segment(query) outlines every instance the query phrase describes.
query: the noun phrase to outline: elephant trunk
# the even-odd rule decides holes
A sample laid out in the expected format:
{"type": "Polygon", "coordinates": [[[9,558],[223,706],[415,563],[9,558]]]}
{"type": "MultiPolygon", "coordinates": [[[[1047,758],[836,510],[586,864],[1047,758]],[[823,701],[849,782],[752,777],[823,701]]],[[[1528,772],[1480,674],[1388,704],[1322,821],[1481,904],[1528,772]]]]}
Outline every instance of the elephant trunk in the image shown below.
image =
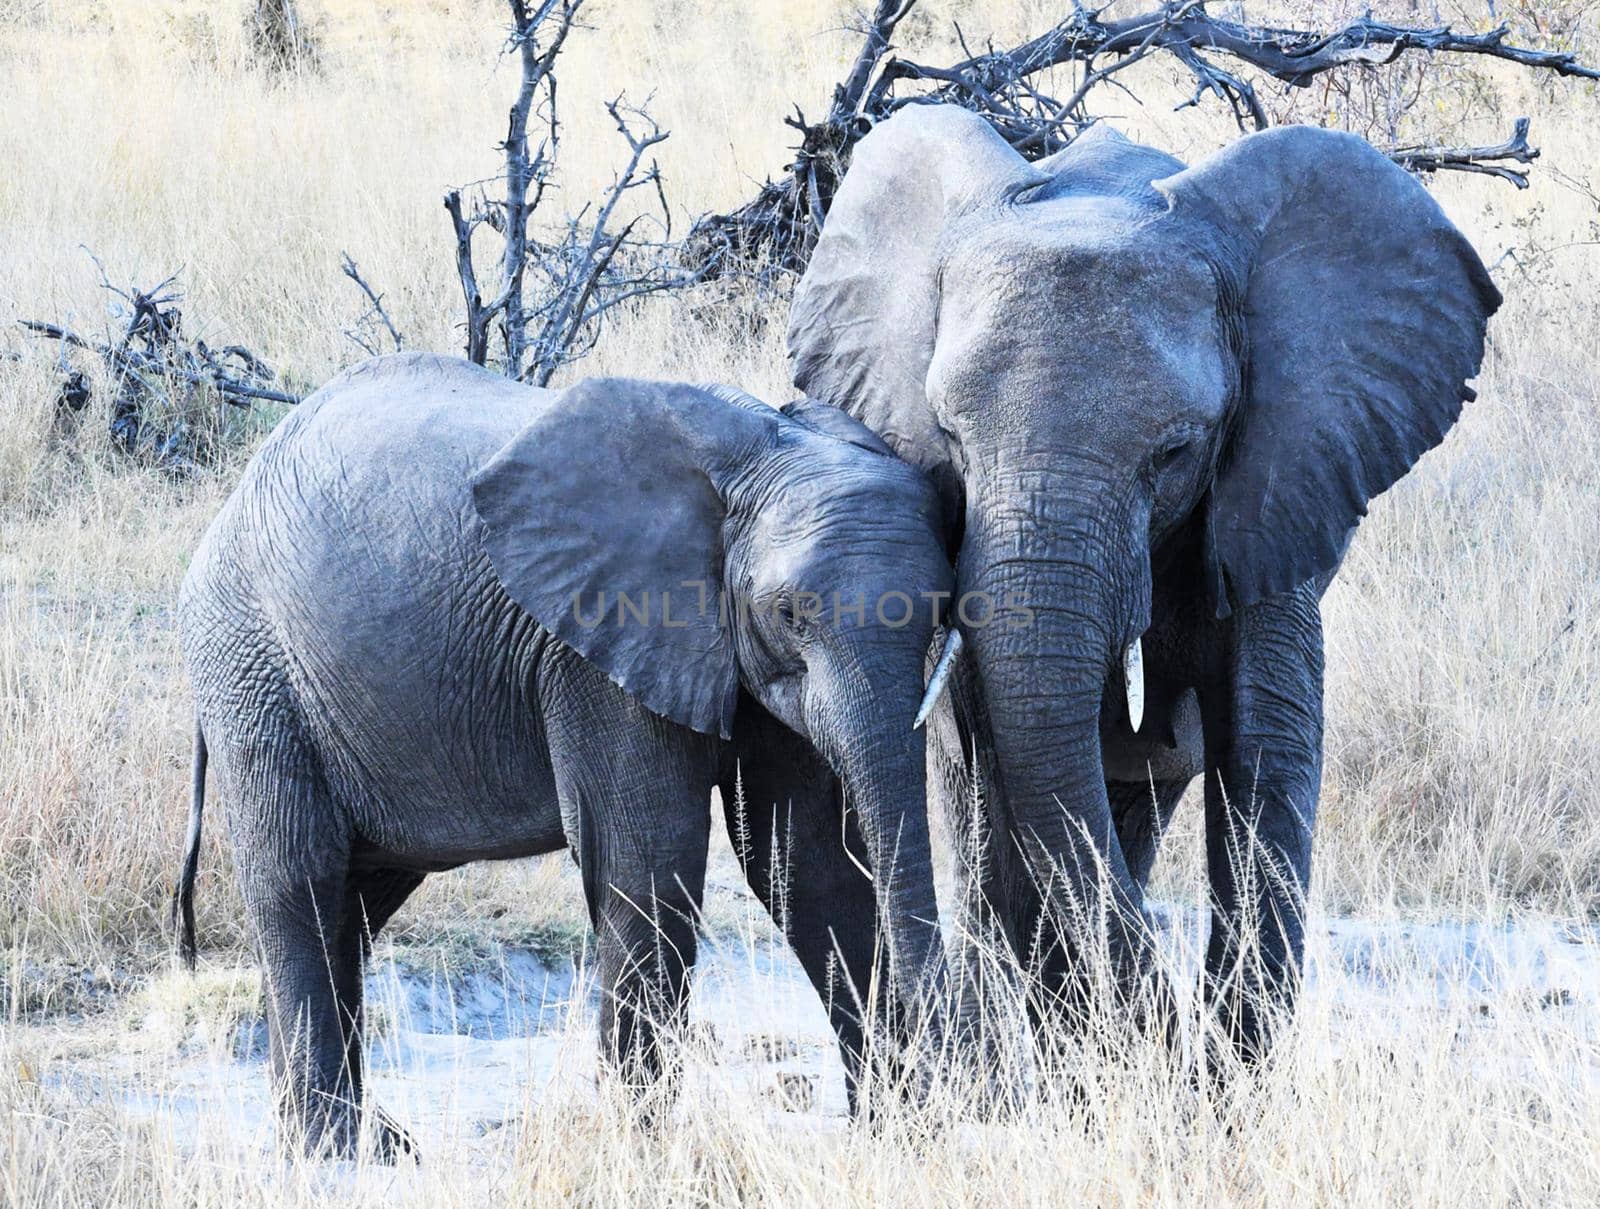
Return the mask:
{"type": "Polygon", "coordinates": [[[981,683],[1000,776],[1000,846],[1022,856],[1021,880],[1037,892],[1018,894],[1007,923],[1015,948],[1037,966],[1035,983],[1049,1012],[1080,1020],[1093,1003],[1097,959],[1106,960],[1116,988],[1131,993],[1151,966],[1141,889],[1128,872],[1110,811],[1101,748],[1102,703],[1118,710],[1133,707],[1132,692],[1123,693],[1127,653],[1149,624],[1148,508],[1124,491],[1095,490],[1091,472],[1036,471],[1003,477],[969,498],[969,520],[958,573],[965,625],[981,683]],[[977,594],[999,605],[989,625],[970,624],[982,610],[970,601],[977,594]]]}
{"type": "MultiPolygon", "coordinates": [[[[847,810],[854,814],[870,861],[883,954],[890,984],[878,991],[894,1011],[899,1030],[919,1030],[936,1044],[942,1037],[942,1002],[947,986],[947,969],[935,895],[926,794],[926,764],[922,732],[913,730],[922,670],[921,653],[900,642],[895,658],[905,664],[892,675],[847,674],[851,683],[835,699],[847,702],[848,719],[834,721],[823,731],[836,737],[828,755],[844,786],[847,810]],[[881,693],[885,683],[906,686],[887,700],[881,693]],[[877,696],[866,687],[869,679],[879,687],[877,696]]],[[[881,673],[882,656],[869,664],[881,673]]]]}

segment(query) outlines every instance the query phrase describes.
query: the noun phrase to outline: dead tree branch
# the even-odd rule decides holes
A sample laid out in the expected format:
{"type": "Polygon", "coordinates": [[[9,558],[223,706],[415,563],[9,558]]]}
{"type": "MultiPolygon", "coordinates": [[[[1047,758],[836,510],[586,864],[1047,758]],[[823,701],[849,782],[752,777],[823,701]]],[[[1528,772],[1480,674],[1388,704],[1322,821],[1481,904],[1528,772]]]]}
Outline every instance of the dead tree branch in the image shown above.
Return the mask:
{"type": "Polygon", "coordinates": [[[572,29],[582,0],[546,0],[530,15],[523,0],[510,0],[515,24],[511,42],[521,61],[521,80],[518,95],[509,113],[507,137],[502,146],[506,162],[504,216],[505,247],[502,262],[503,293],[490,308],[503,311],[507,364],[516,368],[523,364],[526,350],[527,315],[524,305],[524,285],[528,243],[528,224],[548,188],[559,136],[556,107],[555,61],[572,29]],[[547,135],[530,158],[527,130],[529,116],[540,93],[544,92],[547,135]],[[553,31],[542,47],[537,38],[540,26],[553,18],[553,31]]]}
{"type": "MultiPolygon", "coordinates": [[[[1459,34],[1448,26],[1424,28],[1391,25],[1365,16],[1332,33],[1250,25],[1213,17],[1205,11],[1205,0],[1186,0],[1119,21],[1101,21],[1095,11],[1079,9],[1048,32],[1012,50],[987,52],[945,70],[957,78],[950,90],[979,89],[1003,96],[1019,79],[1067,62],[1087,62],[1103,56],[1180,49],[1226,54],[1294,87],[1305,87],[1316,76],[1347,64],[1383,66],[1408,51],[1485,56],[1576,78],[1600,79],[1600,70],[1581,64],[1572,53],[1542,51],[1505,44],[1510,29],[1505,24],[1483,34],[1459,34]]],[[[918,78],[929,69],[897,58],[886,63],[883,74],[891,79],[918,78]]]]}
{"type": "Polygon", "coordinates": [[[444,197],[444,206],[450,218],[455,237],[457,272],[461,283],[466,311],[465,325],[467,338],[465,356],[475,364],[482,365],[487,362],[489,326],[497,311],[483,303],[473,264],[472,243],[474,232],[487,217],[481,208],[468,215],[463,212],[460,190],[449,190],[444,197]]]}
{"type": "Polygon", "coordinates": [[[517,54],[520,68],[519,91],[508,113],[507,136],[499,146],[504,156],[505,199],[493,201],[481,195],[470,213],[464,211],[460,189],[447,192],[444,201],[455,234],[457,267],[466,306],[467,358],[477,364],[487,364],[491,323],[501,319],[507,367],[517,376],[525,353],[527,318],[523,300],[529,223],[550,183],[559,138],[554,63],[575,24],[584,0],[542,0],[531,12],[525,0],[509,0],[513,22],[506,49],[517,54]],[[477,281],[472,252],[474,233],[486,222],[502,233],[505,243],[501,258],[501,289],[492,300],[485,302],[477,281]],[[530,155],[527,130],[529,119],[537,108],[548,132],[536,152],[530,155]]]}
{"type": "Polygon", "coordinates": [[[383,299],[363,277],[358,266],[347,252],[341,252],[341,268],[344,275],[353,281],[367,299],[369,305],[352,328],[346,329],[345,336],[370,355],[378,355],[380,348],[379,340],[368,336],[369,329],[376,323],[381,323],[388,333],[395,352],[403,351],[404,339],[383,305],[383,299]]]}
{"type": "MultiPolygon", "coordinates": [[[[1093,120],[1084,106],[1090,93],[1132,65],[1159,54],[1178,62],[1194,81],[1194,92],[1181,108],[1214,96],[1229,106],[1241,129],[1265,129],[1271,122],[1251,79],[1219,64],[1224,59],[1292,88],[1306,88],[1316,77],[1345,68],[1380,68],[1409,53],[1502,60],[1571,79],[1600,80],[1600,70],[1581,63],[1574,55],[1507,44],[1508,25],[1482,33],[1459,33],[1448,26],[1408,27],[1374,20],[1369,14],[1333,32],[1247,24],[1211,16],[1204,0],[1169,0],[1156,9],[1122,19],[1102,19],[1101,10],[1074,3],[1073,11],[1048,31],[1011,49],[990,49],[947,66],[915,62],[891,54],[891,38],[915,0],[881,0],[865,32],[862,48],[821,122],[788,119],[802,137],[793,162],[744,206],[727,214],[709,215],[697,223],[686,248],[691,263],[754,264],[766,270],[802,270],[853,146],[873,125],[908,104],[957,104],[982,114],[1011,145],[1030,160],[1044,157],[1066,145],[1093,120]],[[1064,101],[1048,95],[1035,83],[1041,72],[1070,63],[1082,64],[1083,78],[1064,101]]],[[[1521,119],[1511,140],[1491,147],[1396,147],[1390,155],[1413,172],[1469,171],[1524,185],[1527,177],[1504,163],[1530,163],[1539,153],[1526,144],[1527,122],[1521,119]]]]}
{"type": "Polygon", "coordinates": [[[528,262],[542,284],[542,301],[528,313],[537,334],[528,341],[529,358],[521,377],[537,385],[546,385],[560,367],[593,351],[608,313],[639,298],[692,285],[699,276],[680,267],[659,167],[648,152],[668,137],[643,108],[631,107],[620,97],[606,105],[619,134],[629,147],[629,158],[600,201],[591,224],[587,210],[568,220],[561,236],[549,243],[530,243],[528,262]],[[625,198],[638,191],[649,198],[638,214],[618,226],[618,209],[625,198]]]}
{"type": "Polygon", "coordinates": [[[879,71],[897,27],[914,6],[916,0],[879,0],[863,32],[863,44],[845,80],[836,87],[825,117],[817,123],[809,123],[799,108],[784,122],[801,135],[795,159],[777,180],[768,180],[753,200],[731,213],[702,216],[690,232],[685,248],[686,261],[713,276],[729,271],[750,272],[763,280],[769,271],[799,270],[804,266],[847,163],[849,150],[868,130],[885,105],[887,84],[879,71]]]}
{"type": "Polygon", "coordinates": [[[534,234],[539,207],[553,189],[561,134],[556,105],[556,62],[585,0],[544,0],[533,8],[522,0],[509,0],[514,23],[507,48],[519,56],[520,87],[509,113],[507,138],[502,142],[504,198],[490,198],[481,186],[469,205],[460,189],[447,192],[444,203],[455,235],[457,272],[466,306],[466,355],[477,364],[489,363],[492,329],[499,324],[502,373],[543,386],[562,366],[592,351],[606,316],[620,306],[650,294],[683,287],[698,279],[701,273],[682,268],[658,164],[649,152],[669,137],[642,107],[629,106],[621,96],[606,106],[630,155],[603,196],[556,223],[547,239],[534,234]],[[502,236],[497,291],[486,301],[474,264],[474,240],[486,224],[502,236]],[[644,198],[637,213],[623,221],[621,205],[636,194],[644,198]],[[529,124],[536,121],[543,130],[536,147],[530,142],[529,124]]]}
{"type": "Polygon", "coordinates": [[[1455,170],[1496,176],[1509,182],[1519,189],[1528,188],[1528,173],[1503,166],[1505,161],[1529,165],[1540,155],[1539,151],[1528,144],[1529,119],[1523,117],[1516,120],[1511,138],[1496,145],[1457,149],[1421,146],[1398,147],[1389,152],[1390,158],[1413,173],[1427,174],[1442,170],[1455,170]]]}

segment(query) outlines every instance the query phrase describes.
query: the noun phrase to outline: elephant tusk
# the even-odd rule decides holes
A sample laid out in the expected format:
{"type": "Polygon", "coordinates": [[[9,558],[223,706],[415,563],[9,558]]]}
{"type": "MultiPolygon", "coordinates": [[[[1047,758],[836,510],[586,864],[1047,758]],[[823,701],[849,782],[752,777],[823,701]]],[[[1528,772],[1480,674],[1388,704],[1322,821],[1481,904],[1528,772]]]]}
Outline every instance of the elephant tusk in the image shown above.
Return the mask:
{"type": "Polygon", "coordinates": [[[1142,638],[1136,638],[1125,651],[1123,662],[1128,717],[1132,731],[1137,732],[1142,724],[1145,691],[1142,652],[1142,638]]]}
{"type": "Polygon", "coordinates": [[[952,670],[963,645],[963,637],[959,630],[953,627],[948,631],[943,648],[930,678],[913,725],[914,730],[922,727],[932,712],[947,684],[952,670]]]}

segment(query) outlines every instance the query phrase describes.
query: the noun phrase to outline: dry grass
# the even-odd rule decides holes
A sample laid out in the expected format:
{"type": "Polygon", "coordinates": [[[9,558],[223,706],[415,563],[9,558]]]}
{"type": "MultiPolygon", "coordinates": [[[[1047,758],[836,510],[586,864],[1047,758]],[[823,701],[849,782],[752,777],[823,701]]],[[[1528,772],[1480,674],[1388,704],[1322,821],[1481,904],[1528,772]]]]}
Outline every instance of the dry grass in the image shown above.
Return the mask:
{"type": "MultiPolygon", "coordinates": [[[[1600,906],[1599,491],[1600,320],[1597,203],[1560,183],[1600,161],[1595,91],[1496,71],[1436,82],[1470,141],[1494,141],[1525,111],[1545,152],[1527,194],[1477,179],[1442,181],[1439,197],[1477,242],[1507,294],[1476,403],[1444,447],[1373,508],[1326,605],[1330,728],[1318,853],[1317,900],[1335,910],[1495,915],[1512,906],[1577,917],[1600,906]]],[[[120,277],[150,282],[182,266],[191,323],[256,348],[305,386],[358,356],[340,333],[362,308],[337,266],[346,248],[382,290],[413,346],[454,349],[457,297],[440,198],[443,187],[489,175],[512,77],[497,55],[501,11],[495,0],[419,0],[379,12],[350,0],[304,0],[320,45],[320,69],[281,79],[252,66],[242,32],[247,3],[0,0],[0,318],[66,316],[92,330],[106,319],[84,243],[120,277]]],[[[1513,1005],[1459,1042],[1468,1004],[1409,1021],[1396,1066],[1336,1027],[1336,985],[1304,1017],[1285,1069],[1237,1114],[1191,1113],[1138,1072],[1108,1084],[1094,1113],[1035,1113],[1026,1129],[965,1129],[930,1138],[772,1123],[713,1101],[664,1141],[634,1132],[616,1106],[531,1107],[495,1199],[572,1193],[591,1203],[851,1200],[891,1203],[1033,1201],[1371,1201],[1592,1200],[1596,1097],[1573,1096],[1572,1069],[1593,1063],[1593,1036],[1576,1022],[1513,1005]]],[[[186,795],[190,710],[168,612],[190,548],[228,489],[240,460],[183,484],[121,464],[100,434],[104,416],[60,427],[43,357],[0,364],[0,941],[8,984],[84,968],[146,972],[159,960],[163,895],[176,867],[186,795]]],[[[661,162],[684,213],[734,201],[784,158],[789,104],[818,105],[852,47],[843,3],[595,2],[564,63],[567,195],[577,200],[608,180],[619,153],[599,103],[626,87],[675,131],[661,162]]],[[[337,1189],[317,1174],[183,1159],[159,1130],[129,1124],[72,1089],[34,1084],[15,1053],[0,1055],[0,1200],[34,1203],[153,1203],[308,1202],[337,1189]]],[[[582,370],[734,381],[774,399],[786,395],[780,303],[712,312],[689,299],[650,307],[617,328],[582,370]]],[[[570,929],[581,907],[561,859],[434,878],[401,920],[412,942],[497,939],[516,941],[570,929]]],[[[1106,109],[1181,155],[1199,155],[1228,136],[1218,115],[1167,112],[1177,81],[1157,66],[1137,81],[1148,107],[1109,93],[1106,109]]],[[[972,36],[1037,31],[1057,6],[1025,0],[1000,13],[948,0],[910,28],[913,49],[943,45],[953,15],[972,36]]],[[[203,942],[226,950],[241,940],[227,857],[212,827],[199,896],[203,942]]],[[[1184,808],[1160,877],[1179,896],[1193,890],[1199,810],[1184,808]]],[[[1600,51],[1594,15],[1577,5],[1522,13],[1594,58],[1600,51]]],[[[411,1189],[424,1204],[470,1200],[443,1166],[411,1189]]]]}
{"type": "MultiPolygon", "coordinates": [[[[378,1062],[377,1097],[415,1132],[426,1159],[421,1168],[285,1161],[274,1156],[261,1065],[242,1068],[230,1059],[233,1029],[259,1011],[252,972],[226,968],[160,980],[94,1031],[26,1028],[0,1043],[0,1191],[11,1203],[55,1206],[412,1204],[747,1205],[1366,1205],[1469,1206],[1590,1204],[1599,1185],[1600,1039],[1593,1017],[1594,971],[1569,989],[1581,1004],[1507,984],[1493,994],[1438,990],[1439,968],[1419,954],[1386,948],[1369,964],[1342,961],[1321,936],[1311,941],[1316,982],[1267,1077],[1225,1089],[1175,1079],[1156,1047],[1136,1045],[1078,1068],[1083,1095],[1033,1090],[1006,1111],[985,1111],[960,1083],[938,1075],[920,1112],[885,1101],[873,1128],[785,1109],[782,1089],[811,1088],[820,1040],[787,1001],[797,989],[752,966],[745,974],[760,1005],[735,1034],[696,1021],[680,1037],[683,1091],[660,1129],[647,1126],[613,1081],[594,1079],[592,1016],[577,1012],[553,1035],[508,1051],[471,1046],[410,1052],[395,1069],[378,1062]],[[498,1080],[505,1098],[484,1100],[483,1080],[498,1080]],[[757,1029],[782,1028],[781,1047],[757,1029]]],[[[818,1100],[837,1112],[837,1071],[822,1077],[818,1100]]]]}

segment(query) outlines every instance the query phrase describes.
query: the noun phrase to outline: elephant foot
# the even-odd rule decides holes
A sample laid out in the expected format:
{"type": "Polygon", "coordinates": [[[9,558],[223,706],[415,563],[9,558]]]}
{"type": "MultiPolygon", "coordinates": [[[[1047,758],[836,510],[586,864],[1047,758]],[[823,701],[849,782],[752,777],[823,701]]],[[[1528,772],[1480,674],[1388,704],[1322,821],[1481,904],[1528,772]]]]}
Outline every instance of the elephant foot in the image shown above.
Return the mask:
{"type": "Polygon", "coordinates": [[[370,1114],[374,1157],[377,1162],[386,1165],[395,1165],[403,1156],[415,1163],[421,1164],[420,1152],[413,1137],[381,1108],[374,1107],[367,1109],[370,1114]]]}
{"type": "MultiPolygon", "coordinates": [[[[307,1123],[300,1134],[300,1152],[309,1159],[354,1162],[359,1160],[363,1149],[361,1121],[362,1111],[366,1116],[369,1154],[373,1161],[383,1165],[394,1165],[404,1156],[420,1163],[418,1148],[410,1134],[381,1109],[373,1106],[360,1111],[352,1105],[341,1104],[338,1108],[307,1123]]],[[[295,1136],[292,1126],[289,1138],[295,1136]]]]}

